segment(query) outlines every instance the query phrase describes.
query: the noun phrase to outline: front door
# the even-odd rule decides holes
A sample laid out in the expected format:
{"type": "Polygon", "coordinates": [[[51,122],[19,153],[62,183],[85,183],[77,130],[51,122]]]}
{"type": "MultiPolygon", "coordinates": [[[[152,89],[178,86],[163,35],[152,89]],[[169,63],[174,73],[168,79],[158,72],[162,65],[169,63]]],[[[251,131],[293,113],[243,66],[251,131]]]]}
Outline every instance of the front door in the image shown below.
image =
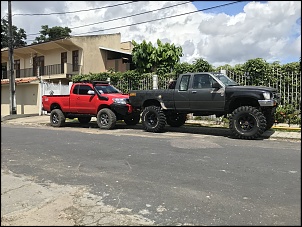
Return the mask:
{"type": "Polygon", "coordinates": [[[93,99],[97,96],[95,95],[90,95],[86,93],[90,90],[93,90],[90,86],[86,85],[79,85],[78,96],[77,94],[76,101],[76,105],[77,113],[84,114],[91,114],[95,113],[95,108],[96,108],[93,104],[93,99]]]}
{"type": "Polygon", "coordinates": [[[194,111],[223,111],[224,109],[224,103],[225,99],[224,90],[223,88],[219,89],[215,88],[212,88],[213,81],[215,81],[213,77],[212,77],[208,74],[195,74],[193,79],[193,83],[192,88],[189,89],[190,108],[194,111]]]}
{"type": "Polygon", "coordinates": [[[33,72],[34,76],[39,76],[45,75],[44,74],[44,56],[37,56],[33,58],[33,72]],[[40,71],[39,70],[39,75],[38,74],[38,67],[40,71]]]}
{"type": "Polygon", "coordinates": [[[179,87],[175,87],[174,96],[174,101],[176,110],[188,110],[190,107],[190,105],[188,91],[190,79],[190,75],[182,75],[181,79],[180,77],[180,81],[179,85],[176,85],[179,87]]]}
{"type": "Polygon", "coordinates": [[[64,63],[67,63],[67,52],[62,52],[61,55],[61,74],[64,74],[64,63]]]}
{"type": "Polygon", "coordinates": [[[15,74],[16,78],[20,78],[20,60],[14,60],[14,66],[15,74]]]}

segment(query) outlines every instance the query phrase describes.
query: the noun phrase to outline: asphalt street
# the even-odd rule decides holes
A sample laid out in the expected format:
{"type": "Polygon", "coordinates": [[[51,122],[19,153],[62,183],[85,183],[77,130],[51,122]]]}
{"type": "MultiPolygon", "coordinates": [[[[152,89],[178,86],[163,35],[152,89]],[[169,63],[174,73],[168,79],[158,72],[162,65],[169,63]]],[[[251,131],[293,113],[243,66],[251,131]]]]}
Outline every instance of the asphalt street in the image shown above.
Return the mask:
{"type": "Polygon", "coordinates": [[[106,131],[91,127],[68,126],[59,129],[46,126],[2,124],[1,161],[1,202],[1,217],[5,224],[32,223],[40,217],[44,217],[37,223],[43,225],[47,215],[54,219],[56,212],[58,217],[53,225],[68,225],[70,220],[73,225],[284,225],[289,226],[301,224],[301,152],[300,141],[269,140],[263,139],[251,141],[233,139],[228,136],[226,129],[219,129],[213,134],[198,133],[185,127],[182,132],[168,130],[164,133],[154,134],[142,131],[138,126],[125,129],[123,125],[118,125],[117,129],[106,131]],[[32,219],[31,213],[39,214],[32,219]],[[28,191],[32,187],[36,188],[28,191]]]}

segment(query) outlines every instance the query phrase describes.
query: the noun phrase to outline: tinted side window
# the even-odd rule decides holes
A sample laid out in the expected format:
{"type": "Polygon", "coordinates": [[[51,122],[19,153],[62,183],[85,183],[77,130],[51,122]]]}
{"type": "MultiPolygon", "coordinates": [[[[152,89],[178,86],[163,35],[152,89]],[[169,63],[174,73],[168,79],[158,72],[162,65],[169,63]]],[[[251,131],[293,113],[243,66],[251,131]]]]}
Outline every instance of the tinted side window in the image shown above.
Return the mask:
{"type": "Polygon", "coordinates": [[[72,93],[74,94],[78,94],[78,91],[79,85],[75,85],[73,90],[72,93]]]}
{"type": "Polygon", "coordinates": [[[86,85],[80,85],[79,90],[79,95],[87,95],[87,93],[89,90],[93,90],[92,89],[90,86],[86,85]]]}
{"type": "Polygon", "coordinates": [[[193,84],[193,88],[211,88],[212,86],[213,79],[210,75],[206,74],[196,74],[195,76],[194,74],[193,84]]]}
{"type": "Polygon", "coordinates": [[[180,82],[179,89],[180,91],[184,91],[188,90],[189,83],[190,79],[190,75],[183,75],[180,82]]]}

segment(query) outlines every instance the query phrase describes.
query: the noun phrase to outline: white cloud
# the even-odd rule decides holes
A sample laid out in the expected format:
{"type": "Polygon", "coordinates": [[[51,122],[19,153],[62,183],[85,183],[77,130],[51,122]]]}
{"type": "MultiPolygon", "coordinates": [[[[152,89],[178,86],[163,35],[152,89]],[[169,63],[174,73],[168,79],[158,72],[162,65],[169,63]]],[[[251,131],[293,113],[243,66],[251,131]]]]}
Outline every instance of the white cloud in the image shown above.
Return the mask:
{"type": "MultiPolygon", "coordinates": [[[[226,64],[232,65],[246,62],[247,60],[260,57],[269,62],[279,60],[282,64],[287,59],[300,59],[301,53],[301,2],[297,1],[271,1],[266,3],[256,2],[248,2],[241,13],[231,16],[224,13],[216,14],[205,11],[127,27],[96,32],[89,34],[104,34],[121,32],[122,41],[134,40],[139,43],[145,40],[150,41],[155,45],[157,38],[164,42],[171,42],[178,46],[182,46],[184,54],[180,61],[192,62],[196,58],[203,58],[215,66],[226,64]]],[[[13,24],[20,28],[24,28],[27,34],[39,33],[41,25],[73,27],[97,23],[93,25],[71,30],[73,35],[148,21],[190,12],[197,10],[192,3],[182,5],[150,13],[108,22],[104,22],[112,19],[140,13],[182,3],[178,1],[139,1],[130,4],[91,11],[87,11],[71,14],[44,16],[13,16],[13,24]]],[[[101,1],[42,1],[38,3],[33,1],[12,1],[12,13],[41,13],[74,11],[119,4],[128,2],[118,1],[107,2],[101,1]]],[[[7,12],[7,1],[1,1],[1,19],[7,12]]],[[[33,40],[37,35],[27,37],[33,40]]]]}

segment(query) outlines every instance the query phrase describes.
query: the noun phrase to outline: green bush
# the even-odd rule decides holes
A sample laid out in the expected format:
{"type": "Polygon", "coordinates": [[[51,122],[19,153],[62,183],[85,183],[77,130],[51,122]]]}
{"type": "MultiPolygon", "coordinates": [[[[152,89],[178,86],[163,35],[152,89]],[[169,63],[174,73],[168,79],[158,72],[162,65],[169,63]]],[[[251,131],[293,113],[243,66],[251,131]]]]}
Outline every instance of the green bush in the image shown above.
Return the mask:
{"type": "Polygon", "coordinates": [[[298,124],[301,128],[301,112],[298,110],[297,109],[294,104],[287,104],[283,105],[280,105],[277,107],[275,115],[276,123],[286,123],[290,125],[291,124],[298,124]]]}

